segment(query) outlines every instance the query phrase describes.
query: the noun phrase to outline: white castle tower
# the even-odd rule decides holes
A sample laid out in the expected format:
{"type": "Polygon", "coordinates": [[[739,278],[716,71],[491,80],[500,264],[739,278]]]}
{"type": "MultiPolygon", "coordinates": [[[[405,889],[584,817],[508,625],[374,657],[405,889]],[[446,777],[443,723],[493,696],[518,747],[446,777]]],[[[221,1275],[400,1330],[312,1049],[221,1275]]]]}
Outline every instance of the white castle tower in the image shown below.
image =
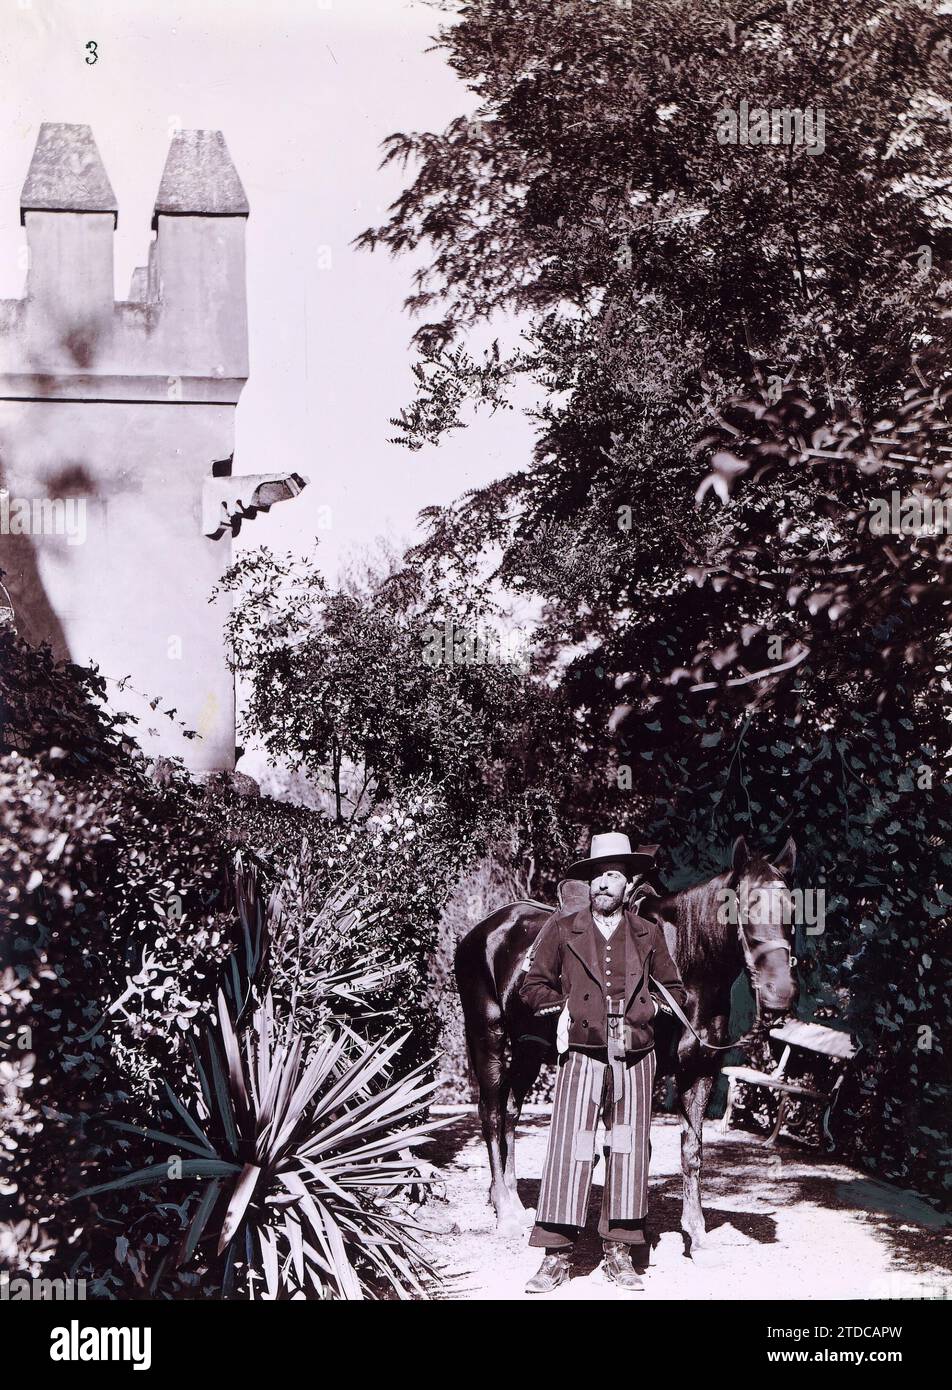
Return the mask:
{"type": "Polygon", "coordinates": [[[220,131],[183,131],[173,138],[156,201],[148,266],[134,272],[128,301],[113,301],[113,235],[118,215],[116,199],[88,125],[43,124],[20,200],[29,253],[25,297],[0,303],[0,562],[19,632],[32,642],[49,641],[57,655],[96,665],[115,682],[113,703],[141,717],[136,736],[150,754],[180,755],[196,771],[234,767],[234,689],[222,642],[223,603],[208,604],[210,592],[231,560],[231,539],[244,519],[300,491],[306,481],[296,474],[232,475],[236,404],[249,371],[244,247],[248,202],[220,131]],[[183,725],[202,737],[183,739],[183,725]]]}

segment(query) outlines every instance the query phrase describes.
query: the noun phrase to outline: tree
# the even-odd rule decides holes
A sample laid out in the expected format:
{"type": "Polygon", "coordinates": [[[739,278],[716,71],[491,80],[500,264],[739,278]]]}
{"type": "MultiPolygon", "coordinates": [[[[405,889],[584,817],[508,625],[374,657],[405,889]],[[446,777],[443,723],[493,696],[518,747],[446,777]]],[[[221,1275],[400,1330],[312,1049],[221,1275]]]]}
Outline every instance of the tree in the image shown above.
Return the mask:
{"type": "Polygon", "coordinates": [[[423,781],[437,790],[462,827],[502,827],[533,788],[558,787],[558,773],[551,763],[551,739],[562,720],[559,696],[532,677],[532,653],[522,640],[523,630],[478,594],[441,594],[414,584],[409,570],[391,580],[374,575],[332,593],[313,563],[258,550],[241,557],[223,578],[223,589],[241,594],[227,622],[235,669],[248,683],[245,731],[262,739],[269,752],[330,781],[336,822],[362,817],[393,795],[423,781]]]}
{"type": "Polygon", "coordinates": [[[655,0],[636,6],[509,0],[442,7],[456,15],[437,41],[479,105],[437,134],[391,136],[385,158],[417,166],[387,221],[362,241],[423,257],[409,307],[420,315],[416,397],[396,423],[410,449],[462,425],[466,402],[496,404],[521,375],[541,392],[534,455],[520,471],[425,517],[428,531],[410,563],[460,573],[498,552],[495,582],[546,604],[539,645],[574,714],[565,730],[588,777],[574,807],[579,820],[636,819],[668,845],[671,878],[710,868],[738,829],[767,844],[792,830],[803,849],[804,881],[829,889],[827,934],[801,942],[815,1004],[857,1027],[874,1062],[873,1092],[892,1103],[855,1128],[862,1159],[933,1192],[943,1180],[932,1107],[942,1103],[942,1042],[922,1049],[949,979],[948,906],[948,538],[879,536],[868,523],[890,476],[944,503],[948,348],[952,24],[935,4],[880,3],[741,5],[655,0]],[[467,344],[474,326],[509,316],[522,332],[518,344],[474,357],[467,344]],[[782,119],[776,143],[729,143],[718,136],[759,110],[782,119]],[[783,138],[782,112],[823,114],[823,141],[783,138]]]}
{"type": "MultiPolygon", "coordinates": [[[[549,600],[545,636],[553,648],[586,644],[590,655],[572,668],[573,688],[595,745],[612,707],[614,676],[632,670],[662,680],[711,643],[713,587],[700,605],[689,580],[730,545],[736,512],[714,516],[693,506],[705,463],[696,456],[729,401],[756,379],[774,403],[786,385],[823,398],[831,416],[858,411],[871,421],[898,406],[915,354],[948,342],[948,205],[944,198],[950,138],[949,16],[908,3],[826,7],[794,3],[730,14],[722,4],[650,3],[637,9],[578,0],[556,6],[511,2],[465,6],[439,36],[450,63],[478,96],[477,116],[455,120],[442,135],[391,136],[385,157],[421,165],[384,226],[364,234],[364,244],[428,252],[410,308],[443,313],[419,328],[421,391],[401,420],[410,447],[453,426],[463,397],[494,398],[516,374],[529,374],[544,391],[532,466],[427,517],[430,532],[418,558],[463,569],[491,547],[501,547],[498,581],[549,600]],[[748,148],[718,143],[718,114],[745,102],[772,110],[810,107],[826,118],[822,154],[791,143],[748,148]],[[527,323],[520,350],[477,367],[453,341],[477,321],[505,310],[527,323]]],[[[813,511],[812,490],[782,484],[769,509],[771,525],[813,511]]],[[[769,629],[794,659],[784,614],[769,629]]],[[[747,601],[753,622],[764,615],[763,592],[747,601]]]]}

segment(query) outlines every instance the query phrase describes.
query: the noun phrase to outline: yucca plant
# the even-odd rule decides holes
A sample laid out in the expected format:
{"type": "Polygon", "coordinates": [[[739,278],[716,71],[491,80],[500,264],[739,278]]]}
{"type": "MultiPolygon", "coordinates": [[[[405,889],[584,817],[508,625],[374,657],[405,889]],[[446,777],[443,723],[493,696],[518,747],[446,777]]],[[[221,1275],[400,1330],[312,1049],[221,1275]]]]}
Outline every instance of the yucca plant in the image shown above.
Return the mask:
{"type": "MultiPolygon", "coordinates": [[[[422,1294],[433,1273],[418,1223],[392,1199],[394,1192],[420,1185],[421,1175],[410,1152],[447,1121],[422,1119],[423,1105],[438,1083],[424,1079],[430,1063],[392,1081],[389,1067],[407,1038],[388,1037],[367,1045],[348,1032],[320,1037],[309,1053],[293,1022],[277,1023],[270,992],[257,1008],[240,1046],[223,993],[219,990],[217,1023],[207,1028],[200,1047],[193,1046],[193,1059],[202,1099],[196,1116],[169,1090],[170,1101],[189,1137],[114,1122],[117,1128],[143,1136],[175,1153],[181,1179],[204,1180],[173,1262],[181,1268],[215,1236],[224,1297],[234,1293],[242,1276],[251,1297],[260,1278],[267,1297],[362,1299],[392,1292],[402,1299],[422,1294]]],[[[81,1196],[172,1181],[168,1158],[84,1191],[81,1196]]],[[[173,1260],[167,1256],[153,1278],[153,1291],[173,1260]]]]}
{"type": "Polygon", "coordinates": [[[231,881],[236,923],[235,949],[226,961],[222,984],[236,1028],[254,995],[270,989],[279,1011],[309,1037],[323,1031],[333,1017],[344,1028],[353,1020],[367,1025],[385,1015],[373,1006],[407,966],[386,959],[381,949],[369,945],[379,934],[379,926],[385,914],[355,908],[356,888],[339,884],[324,892],[311,872],[311,849],[304,841],[297,858],[284,867],[280,884],[265,898],[256,864],[237,852],[231,881]]]}
{"type": "Polygon", "coordinates": [[[317,913],[307,918],[285,912],[280,899],[271,905],[271,944],[267,976],[272,993],[279,994],[290,1018],[308,1035],[323,1030],[331,1019],[359,1021],[364,1026],[385,1016],[385,1011],[374,1009],[372,1000],[391,987],[404,966],[386,960],[380,949],[355,949],[354,940],[360,930],[364,935],[384,917],[383,913],[361,914],[349,905],[356,891],[339,889],[328,894],[317,913]]]}
{"type": "Polygon", "coordinates": [[[236,1026],[251,999],[252,987],[266,964],[270,942],[270,926],[276,895],[272,893],[270,901],[266,903],[261,891],[257,866],[239,850],[235,854],[231,878],[231,887],[236,928],[235,949],[226,961],[222,983],[236,1026]]]}
{"type": "Polygon", "coordinates": [[[284,866],[280,883],[268,902],[268,960],[262,984],[270,988],[281,1008],[308,1036],[321,1030],[331,1016],[363,1025],[374,1024],[384,1015],[380,1007],[393,993],[399,976],[408,970],[407,964],[387,957],[382,948],[386,912],[357,904],[358,890],[355,884],[326,883],[326,869],[315,869],[311,847],[304,841],[297,856],[284,866]]]}

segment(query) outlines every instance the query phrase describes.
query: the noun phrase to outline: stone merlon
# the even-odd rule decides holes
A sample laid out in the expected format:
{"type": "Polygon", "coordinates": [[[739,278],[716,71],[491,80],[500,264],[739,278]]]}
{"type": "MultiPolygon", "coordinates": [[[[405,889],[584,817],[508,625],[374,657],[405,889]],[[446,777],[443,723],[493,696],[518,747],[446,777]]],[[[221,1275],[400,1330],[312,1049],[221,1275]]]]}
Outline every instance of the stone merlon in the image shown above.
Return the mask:
{"type": "Polygon", "coordinates": [[[111,213],[114,227],[119,219],[116,199],[89,126],[52,123],[42,123],[37,142],[21,195],[21,224],[25,224],[27,211],[111,213]]]}
{"type": "Polygon", "coordinates": [[[155,230],[161,214],[230,217],[248,217],[249,208],[245,192],[220,131],[191,130],[180,132],[174,137],[166,163],[155,205],[152,225],[155,230]]]}
{"type": "Polygon", "coordinates": [[[43,123],[21,196],[21,219],[27,234],[28,266],[25,294],[20,300],[0,301],[0,399],[114,400],[236,403],[248,374],[245,249],[248,201],[221,131],[180,131],[172,140],[155,203],[148,264],[134,272],[128,300],[115,301],[113,237],[118,215],[117,201],[89,126],[43,123]]]}

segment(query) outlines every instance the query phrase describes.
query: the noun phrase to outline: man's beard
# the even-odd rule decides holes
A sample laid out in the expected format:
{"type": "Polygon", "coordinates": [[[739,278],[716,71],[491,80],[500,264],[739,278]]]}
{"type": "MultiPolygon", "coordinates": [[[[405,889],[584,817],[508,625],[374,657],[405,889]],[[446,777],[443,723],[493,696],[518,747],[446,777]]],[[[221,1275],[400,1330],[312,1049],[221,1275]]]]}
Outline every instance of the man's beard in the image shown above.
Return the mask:
{"type": "Polygon", "coordinates": [[[610,917],[620,910],[622,905],[622,898],[605,892],[595,894],[592,899],[592,909],[602,917],[610,917]]]}

